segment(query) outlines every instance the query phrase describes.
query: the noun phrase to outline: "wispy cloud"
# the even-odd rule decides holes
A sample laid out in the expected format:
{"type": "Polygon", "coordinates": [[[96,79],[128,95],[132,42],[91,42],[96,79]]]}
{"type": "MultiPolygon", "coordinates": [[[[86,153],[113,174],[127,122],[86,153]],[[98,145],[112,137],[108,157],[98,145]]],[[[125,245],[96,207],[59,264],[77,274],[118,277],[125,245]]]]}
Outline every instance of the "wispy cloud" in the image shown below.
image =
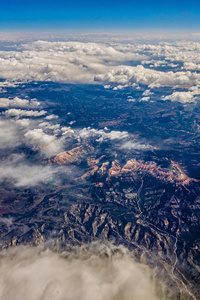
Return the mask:
{"type": "Polygon", "coordinates": [[[18,187],[25,186],[34,186],[39,184],[44,183],[49,180],[55,179],[56,180],[63,171],[66,175],[71,172],[67,167],[63,168],[63,167],[50,166],[46,165],[42,165],[38,163],[32,163],[27,160],[23,155],[13,155],[2,163],[1,162],[0,171],[0,182],[8,181],[18,187]]]}

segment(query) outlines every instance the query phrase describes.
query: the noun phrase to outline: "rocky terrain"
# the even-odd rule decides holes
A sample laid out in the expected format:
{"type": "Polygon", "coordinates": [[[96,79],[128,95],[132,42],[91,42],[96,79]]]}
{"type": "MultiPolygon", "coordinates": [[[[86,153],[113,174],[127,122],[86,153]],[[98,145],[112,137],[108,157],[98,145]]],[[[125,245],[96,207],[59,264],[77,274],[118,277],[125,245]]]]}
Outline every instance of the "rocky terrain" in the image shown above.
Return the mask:
{"type": "MultiPolygon", "coordinates": [[[[60,125],[48,127],[48,134],[54,128],[56,137],[59,141],[57,153],[44,152],[45,147],[50,148],[48,138],[43,134],[45,144],[41,146],[35,136],[36,132],[42,135],[40,131],[34,131],[35,144],[30,143],[27,132],[22,139],[23,143],[14,149],[0,149],[5,172],[10,168],[10,164],[21,168],[22,163],[13,158],[23,152],[26,159],[39,165],[42,170],[54,170],[51,176],[35,184],[25,184],[10,175],[1,180],[0,209],[0,225],[1,248],[13,247],[22,244],[35,245],[52,240],[61,246],[66,244],[81,245],[95,240],[110,241],[116,244],[123,244],[133,252],[137,260],[159,269],[159,274],[166,283],[166,299],[198,300],[200,293],[199,287],[200,275],[200,204],[199,149],[199,106],[191,107],[169,102],[153,103],[129,102],[126,95],[119,91],[104,92],[101,88],[96,87],[98,102],[94,102],[90,88],[69,86],[69,93],[62,91],[44,87],[40,84],[34,88],[28,83],[26,88],[20,87],[14,91],[22,96],[25,92],[32,97],[37,97],[49,114],[58,116],[54,123],[59,121],[60,125]],[[65,144],[61,148],[62,137],[60,131],[66,132],[65,144]],[[65,126],[74,121],[69,130],[65,126]],[[62,125],[64,129],[58,130],[62,125]]],[[[44,119],[37,124],[38,128],[45,128],[44,119]]],[[[35,176],[32,168],[26,177],[35,176]]],[[[54,145],[58,142],[55,138],[54,145]]]]}

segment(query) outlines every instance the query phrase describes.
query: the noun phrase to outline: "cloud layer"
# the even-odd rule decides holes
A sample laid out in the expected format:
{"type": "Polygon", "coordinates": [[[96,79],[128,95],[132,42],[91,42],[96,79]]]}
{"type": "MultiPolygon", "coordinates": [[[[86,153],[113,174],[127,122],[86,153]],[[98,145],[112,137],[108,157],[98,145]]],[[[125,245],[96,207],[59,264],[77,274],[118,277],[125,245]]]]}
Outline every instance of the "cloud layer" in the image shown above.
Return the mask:
{"type": "Polygon", "coordinates": [[[55,253],[49,250],[42,250],[39,248],[20,247],[15,249],[11,249],[3,252],[0,257],[0,298],[3,300],[60,300],[64,299],[69,300],[91,300],[95,299],[100,300],[130,300],[134,299],[141,300],[155,300],[162,299],[156,297],[154,290],[154,286],[148,270],[145,266],[135,262],[123,247],[118,247],[101,245],[97,245],[82,250],[75,248],[70,251],[55,253]]]}
{"type": "MultiPolygon", "coordinates": [[[[28,42],[14,46],[13,51],[5,50],[0,51],[0,59],[1,77],[8,81],[45,81],[102,84],[106,87],[117,89],[122,89],[127,87],[138,88],[142,85],[148,86],[148,90],[161,87],[180,88],[188,90],[193,87],[200,86],[200,61],[199,56],[200,42],[195,42],[181,41],[175,42],[162,42],[152,43],[148,42],[122,43],[116,42],[104,43],[74,42],[54,42],[42,41],[28,42]]],[[[16,99],[11,100],[1,99],[0,105],[11,106],[13,102],[20,102],[19,107],[26,104],[27,100],[23,102],[16,99]]],[[[168,99],[172,101],[191,102],[190,96],[180,95],[181,97],[172,97],[168,99]]],[[[34,106],[37,103],[29,103],[34,106]]],[[[10,85],[8,83],[5,87],[10,85]]]]}

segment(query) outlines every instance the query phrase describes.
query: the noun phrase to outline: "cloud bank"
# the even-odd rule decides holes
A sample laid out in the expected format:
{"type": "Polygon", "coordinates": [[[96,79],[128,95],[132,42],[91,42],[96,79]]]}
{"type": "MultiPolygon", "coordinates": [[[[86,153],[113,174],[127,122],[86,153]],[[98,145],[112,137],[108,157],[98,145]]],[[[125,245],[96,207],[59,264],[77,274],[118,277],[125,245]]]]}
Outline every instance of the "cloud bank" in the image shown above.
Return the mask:
{"type": "MultiPolygon", "coordinates": [[[[1,77],[6,80],[5,88],[11,86],[18,81],[22,82],[31,81],[47,81],[75,83],[100,84],[115,90],[129,87],[137,89],[144,85],[151,89],[162,87],[189,89],[200,85],[200,62],[199,55],[200,43],[192,41],[162,42],[152,43],[145,41],[127,43],[118,41],[108,43],[97,42],[93,43],[76,41],[66,42],[44,41],[41,40],[33,42],[27,42],[19,44],[18,46],[14,45],[12,50],[4,50],[0,51],[0,59],[1,77]]],[[[7,106],[12,106],[13,101],[18,103],[19,106],[28,104],[27,100],[21,101],[4,99],[0,101],[0,105],[7,106]]],[[[190,96],[180,95],[181,98],[175,96],[168,99],[185,103],[191,102],[190,96]]],[[[150,90],[148,95],[152,95],[150,90]]],[[[33,105],[36,103],[29,103],[33,105]]]]}
{"type": "Polygon", "coordinates": [[[0,298],[3,300],[62,300],[91,300],[95,299],[100,300],[131,300],[135,299],[140,300],[162,300],[155,295],[153,282],[152,281],[150,271],[143,265],[136,263],[127,251],[122,247],[99,245],[76,249],[76,248],[59,253],[52,252],[51,250],[43,250],[39,248],[21,247],[4,251],[0,255],[0,298]]]}

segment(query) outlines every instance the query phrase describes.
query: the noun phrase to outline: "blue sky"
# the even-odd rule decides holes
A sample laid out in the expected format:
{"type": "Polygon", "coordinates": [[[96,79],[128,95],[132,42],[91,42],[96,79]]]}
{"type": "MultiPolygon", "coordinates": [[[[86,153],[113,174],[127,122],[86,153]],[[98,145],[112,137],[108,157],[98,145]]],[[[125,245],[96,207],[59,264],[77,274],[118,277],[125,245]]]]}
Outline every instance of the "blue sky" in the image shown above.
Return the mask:
{"type": "Polygon", "coordinates": [[[182,0],[175,1],[170,0],[166,1],[159,0],[134,0],[130,1],[126,0],[103,0],[99,1],[93,0],[39,0],[0,0],[0,30],[33,29],[56,29],[68,30],[77,29],[93,31],[98,30],[131,30],[133,31],[149,29],[159,29],[200,30],[200,1],[194,0],[190,1],[182,0]]]}

